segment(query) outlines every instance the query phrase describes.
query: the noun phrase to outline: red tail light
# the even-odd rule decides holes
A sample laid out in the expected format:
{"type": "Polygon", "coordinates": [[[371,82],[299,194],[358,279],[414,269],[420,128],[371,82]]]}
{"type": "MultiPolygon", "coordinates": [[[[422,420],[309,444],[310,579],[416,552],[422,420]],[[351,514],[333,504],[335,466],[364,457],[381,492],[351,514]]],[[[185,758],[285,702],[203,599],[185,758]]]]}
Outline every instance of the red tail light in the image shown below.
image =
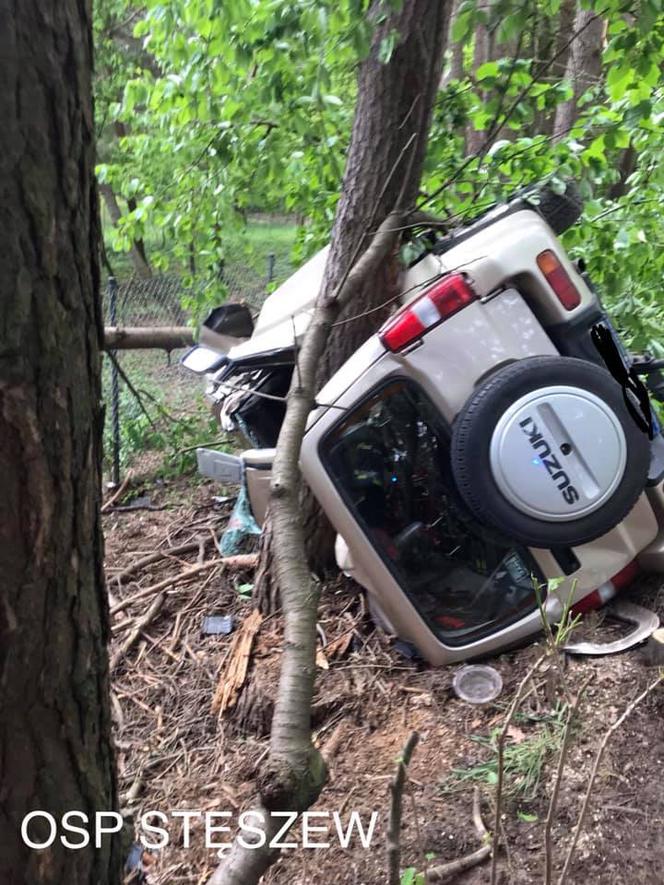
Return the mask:
{"type": "Polygon", "coordinates": [[[568,311],[577,307],[581,301],[581,296],[569,276],[567,272],[553,251],[545,250],[537,256],[537,264],[561,303],[568,311]]]}
{"type": "Polygon", "coordinates": [[[400,351],[434,327],[478,298],[464,276],[460,274],[454,274],[445,277],[416,299],[399,311],[385,323],[379,332],[380,339],[386,348],[393,352],[400,351]]]}
{"type": "Polygon", "coordinates": [[[634,560],[609,580],[574,604],[571,608],[572,615],[582,614],[600,608],[620,591],[631,585],[640,573],[638,562],[634,560]]]}

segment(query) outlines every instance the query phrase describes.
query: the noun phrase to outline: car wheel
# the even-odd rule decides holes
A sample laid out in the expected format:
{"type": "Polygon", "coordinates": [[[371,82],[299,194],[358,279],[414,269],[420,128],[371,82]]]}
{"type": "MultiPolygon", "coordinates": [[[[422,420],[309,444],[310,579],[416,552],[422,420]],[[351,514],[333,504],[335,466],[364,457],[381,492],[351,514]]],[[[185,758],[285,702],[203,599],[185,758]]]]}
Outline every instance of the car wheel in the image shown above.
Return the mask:
{"type": "Polygon", "coordinates": [[[621,388],[604,368],[573,358],[542,356],[523,359],[497,371],[471,396],[454,422],[451,452],[453,474],[461,497],[478,521],[524,545],[535,547],[578,546],[604,535],[627,515],[646,486],[650,447],[647,439],[630,416],[624,404],[621,388]]]}
{"type": "Polygon", "coordinates": [[[576,223],[583,211],[583,201],[577,186],[573,181],[567,181],[564,193],[556,193],[549,185],[545,185],[535,192],[537,196],[537,203],[533,203],[534,207],[549,225],[557,236],[576,223]]]}

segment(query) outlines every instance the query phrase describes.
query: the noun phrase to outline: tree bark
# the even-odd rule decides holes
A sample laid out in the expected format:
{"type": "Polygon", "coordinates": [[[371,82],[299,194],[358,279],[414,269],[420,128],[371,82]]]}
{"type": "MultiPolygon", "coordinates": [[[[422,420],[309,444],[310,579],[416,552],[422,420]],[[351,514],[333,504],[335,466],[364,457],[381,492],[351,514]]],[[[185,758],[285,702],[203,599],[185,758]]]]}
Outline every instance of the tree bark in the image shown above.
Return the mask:
{"type": "Polygon", "coordinates": [[[452,42],[451,35],[453,27],[458,15],[461,0],[453,0],[452,6],[449,18],[446,43],[447,47],[450,51],[449,66],[445,72],[441,81],[441,87],[446,86],[450,81],[461,80],[464,74],[464,58],[463,45],[460,41],[452,42]]]}
{"type": "MultiPolygon", "coordinates": [[[[94,137],[91,90],[92,34],[90,3],[78,1],[0,0],[0,190],[0,223],[4,241],[0,256],[0,570],[0,877],[1,883],[117,885],[121,877],[120,839],[105,837],[99,848],[66,849],[60,842],[61,829],[49,849],[31,850],[21,839],[21,822],[30,811],[45,810],[59,820],[66,811],[79,810],[93,819],[95,812],[117,810],[115,774],[110,739],[107,642],[109,630],[102,569],[103,549],[99,511],[102,414],[100,406],[100,348],[102,332],[98,260],[99,225],[94,180],[94,137]]],[[[33,841],[47,840],[51,829],[43,819],[33,821],[27,832],[33,841]]],[[[82,837],[70,832],[72,844],[82,837]]]]}
{"type": "Polygon", "coordinates": [[[628,178],[635,171],[638,160],[638,153],[632,144],[622,152],[618,166],[619,179],[612,185],[609,191],[609,197],[612,199],[618,199],[627,194],[629,190],[628,178]]]}
{"type": "MultiPolygon", "coordinates": [[[[490,60],[491,46],[491,37],[488,29],[485,24],[479,23],[475,29],[473,57],[473,74],[484,64],[490,60]]],[[[466,135],[465,139],[467,155],[473,155],[478,153],[484,144],[485,138],[485,132],[474,128],[473,124],[469,122],[466,128],[466,135]]],[[[481,96],[486,94],[480,91],[481,96]]]]}
{"type": "MultiPolygon", "coordinates": [[[[401,190],[405,207],[414,204],[420,183],[434,100],[439,87],[451,4],[448,0],[411,0],[377,29],[370,55],[362,64],[359,72],[358,99],[341,195],[332,232],[332,244],[322,286],[323,297],[329,297],[352,264],[355,251],[363,252],[376,228],[395,204],[401,190]],[[394,28],[402,37],[388,64],[380,63],[378,55],[381,39],[394,28]]],[[[332,328],[316,374],[316,391],[320,389],[361,344],[374,333],[392,308],[377,310],[378,306],[397,294],[398,266],[395,254],[377,269],[347,305],[332,328]]],[[[303,501],[303,515],[310,565],[319,575],[334,566],[333,544],[334,533],[312,495],[307,491],[303,501]]]]}
{"type": "Polygon", "coordinates": [[[160,349],[168,351],[183,347],[191,347],[194,343],[193,329],[185,326],[138,327],[108,326],[104,328],[104,337],[103,350],[151,349],[160,349]]]}
{"type": "Polygon", "coordinates": [[[578,102],[583,93],[596,83],[601,73],[602,65],[602,45],[604,25],[602,19],[595,11],[578,6],[573,25],[573,34],[577,34],[570,47],[565,74],[565,79],[569,81],[573,91],[572,97],[558,106],[556,111],[553,129],[553,140],[559,140],[567,135],[577,119],[578,102]]]}

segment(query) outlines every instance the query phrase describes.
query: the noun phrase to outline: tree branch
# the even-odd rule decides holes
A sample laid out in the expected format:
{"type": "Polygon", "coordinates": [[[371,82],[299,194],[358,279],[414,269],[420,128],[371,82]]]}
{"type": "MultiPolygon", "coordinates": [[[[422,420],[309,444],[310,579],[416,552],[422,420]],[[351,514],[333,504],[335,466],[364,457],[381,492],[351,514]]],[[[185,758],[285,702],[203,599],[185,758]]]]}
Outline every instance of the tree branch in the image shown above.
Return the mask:
{"type": "Polygon", "coordinates": [[[397,768],[395,776],[390,785],[391,800],[387,839],[388,875],[388,885],[400,885],[400,861],[401,855],[400,836],[403,794],[407,773],[407,769],[419,739],[419,734],[414,731],[410,735],[397,762],[397,768]]]}
{"type": "Polygon", "coordinates": [[[504,748],[508,730],[513,718],[525,692],[526,687],[548,655],[544,654],[538,658],[534,665],[530,668],[520,683],[515,694],[498,737],[497,783],[496,788],[491,875],[490,881],[492,885],[496,885],[497,879],[497,859],[500,840],[500,830],[502,807],[502,794],[504,775],[504,748]]]}
{"type": "Polygon", "coordinates": [[[439,883],[449,881],[465,871],[481,863],[489,857],[492,851],[491,838],[483,822],[481,815],[479,790],[476,786],[473,796],[473,820],[477,834],[484,844],[474,852],[444,864],[435,866],[429,869],[426,874],[426,883],[439,883]]]}
{"type": "Polygon", "coordinates": [[[545,863],[544,885],[550,885],[552,876],[553,850],[551,842],[551,830],[557,807],[558,798],[570,741],[573,722],[586,689],[593,677],[589,676],[584,682],[579,690],[573,703],[569,709],[552,792],[547,816],[544,827],[544,841],[545,863]]]}
{"type": "Polygon", "coordinates": [[[662,672],[626,708],[622,714],[605,733],[596,754],[593,766],[582,806],[572,837],[562,872],[558,881],[558,885],[564,885],[566,880],[588,809],[599,767],[608,742],[612,736],[641,702],[647,698],[664,679],[664,672],[662,672]]]}

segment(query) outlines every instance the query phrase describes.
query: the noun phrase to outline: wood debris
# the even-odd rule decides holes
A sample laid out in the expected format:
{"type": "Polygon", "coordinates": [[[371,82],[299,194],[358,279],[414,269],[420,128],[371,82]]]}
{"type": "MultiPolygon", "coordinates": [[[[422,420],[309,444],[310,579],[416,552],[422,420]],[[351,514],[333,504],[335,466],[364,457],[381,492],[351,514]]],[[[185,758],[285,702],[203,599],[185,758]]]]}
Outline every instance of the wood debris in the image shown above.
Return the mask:
{"type": "Polygon", "coordinates": [[[221,675],[212,703],[212,712],[220,716],[234,707],[246,678],[255,638],[263,619],[261,613],[255,608],[245,620],[233,639],[227,666],[221,675]]]}

